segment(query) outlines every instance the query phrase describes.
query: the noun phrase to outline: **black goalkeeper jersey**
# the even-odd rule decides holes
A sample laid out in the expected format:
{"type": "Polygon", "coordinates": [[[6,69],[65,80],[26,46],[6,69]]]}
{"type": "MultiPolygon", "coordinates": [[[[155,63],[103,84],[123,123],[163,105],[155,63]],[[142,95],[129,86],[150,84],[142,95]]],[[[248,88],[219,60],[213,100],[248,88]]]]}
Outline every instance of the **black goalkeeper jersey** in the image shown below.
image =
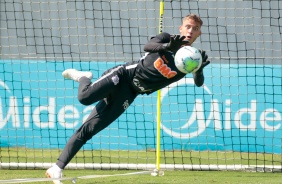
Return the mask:
{"type": "Polygon", "coordinates": [[[152,37],[150,41],[144,46],[144,51],[148,51],[145,56],[140,59],[136,67],[136,68],[133,80],[134,85],[138,87],[140,91],[138,92],[149,94],[183,78],[186,74],[181,72],[177,69],[175,65],[174,58],[175,53],[172,52],[165,49],[164,48],[163,44],[169,43],[171,35],[167,33],[163,33],[153,37],[152,37]]]}

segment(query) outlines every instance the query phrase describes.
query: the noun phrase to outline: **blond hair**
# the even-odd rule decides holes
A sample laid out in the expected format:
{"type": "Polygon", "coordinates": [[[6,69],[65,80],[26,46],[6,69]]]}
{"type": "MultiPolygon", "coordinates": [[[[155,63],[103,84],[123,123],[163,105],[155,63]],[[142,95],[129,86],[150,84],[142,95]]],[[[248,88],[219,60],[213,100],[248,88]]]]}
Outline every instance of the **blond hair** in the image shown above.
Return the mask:
{"type": "Polygon", "coordinates": [[[194,14],[192,14],[185,16],[182,20],[183,22],[188,19],[190,19],[194,20],[194,21],[199,23],[201,27],[203,25],[203,21],[202,20],[198,15],[194,14]]]}

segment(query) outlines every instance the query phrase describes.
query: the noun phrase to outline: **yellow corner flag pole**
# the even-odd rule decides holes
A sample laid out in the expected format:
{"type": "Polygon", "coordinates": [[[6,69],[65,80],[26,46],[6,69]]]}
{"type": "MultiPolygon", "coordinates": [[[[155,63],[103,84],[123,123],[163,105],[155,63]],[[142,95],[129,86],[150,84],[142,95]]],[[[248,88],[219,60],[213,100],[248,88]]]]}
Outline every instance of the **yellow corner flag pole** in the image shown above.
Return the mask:
{"type": "MultiPolygon", "coordinates": [[[[157,173],[155,174],[159,175],[160,173],[160,147],[161,141],[160,137],[161,137],[160,133],[161,125],[161,92],[162,91],[158,90],[157,107],[157,129],[156,152],[156,167],[157,173]]],[[[159,27],[159,33],[162,33],[163,29],[163,23],[164,5],[164,0],[161,0],[160,3],[159,27]]]]}

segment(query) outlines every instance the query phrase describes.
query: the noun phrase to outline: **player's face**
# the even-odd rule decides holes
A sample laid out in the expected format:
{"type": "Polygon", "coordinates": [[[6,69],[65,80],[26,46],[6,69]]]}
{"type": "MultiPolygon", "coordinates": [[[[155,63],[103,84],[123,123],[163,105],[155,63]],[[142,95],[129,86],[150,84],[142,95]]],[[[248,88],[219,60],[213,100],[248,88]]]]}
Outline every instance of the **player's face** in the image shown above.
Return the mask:
{"type": "Polygon", "coordinates": [[[179,28],[181,37],[182,36],[186,36],[185,40],[188,40],[189,42],[188,46],[189,45],[193,45],[192,44],[201,34],[201,27],[200,23],[197,22],[192,19],[185,19],[180,27],[179,28]]]}

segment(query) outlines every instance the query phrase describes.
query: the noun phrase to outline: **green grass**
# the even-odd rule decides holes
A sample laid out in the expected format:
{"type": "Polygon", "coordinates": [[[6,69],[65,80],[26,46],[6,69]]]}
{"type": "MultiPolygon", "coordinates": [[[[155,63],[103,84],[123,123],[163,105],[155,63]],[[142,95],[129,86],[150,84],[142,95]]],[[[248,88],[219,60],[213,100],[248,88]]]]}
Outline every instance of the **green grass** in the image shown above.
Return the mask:
{"type": "MultiPolygon", "coordinates": [[[[167,151],[165,152],[161,152],[161,162],[168,164],[198,164],[209,165],[213,164],[224,165],[232,165],[236,164],[251,165],[282,165],[282,156],[279,154],[253,153],[233,152],[211,151],[167,151]]],[[[118,151],[100,150],[98,151],[79,151],[72,161],[74,163],[132,163],[141,164],[146,163],[155,164],[155,151],[118,151]]],[[[22,148],[0,148],[0,162],[21,162],[25,163],[29,162],[46,163],[54,163],[61,152],[60,150],[38,150],[22,148]]]]}
{"type": "MultiPolygon", "coordinates": [[[[112,184],[130,184],[128,183],[136,184],[163,184],[167,183],[174,184],[226,184],[277,184],[282,183],[282,177],[281,173],[256,173],[252,172],[222,171],[165,171],[165,176],[158,176],[154,177],[149,174],[126,176],[115,176],[102,178],[90,179],[78,179],[76,184],[91,184],[95,183],[112,184]]],[[[37,178],[44,177],[45,170],[0,170],[0,180],[5,180],[23,178],[37,178]]],[[[64,170],[64,177],[73,177],[89,175],[95,175],[93,174],[101,175],[103,174],[108,175],[132,172],[137,172],[135,171],[98,170],[64,170]]],[[[48,182],[33,182],[40,184],[49,184],[53,182],[48,182]]],[[[65,184],[71,184],[71,181],[64,181],[65,184]]]]}
{"type": "MultiPolygon", "coordinates": [[[[236,183],[245,184],[275,184],[282,183],[282,173],[267,173],[255,172],[233,171],[180,171],[176,170],[172,171],[165,171],[165,176],[160,176],[154,177],[149,174],[126,176],[116,176],[92,179],[78,179],[77,183],[80,184],[104,183],[123,184],[129,183],[140,184],[146,183],[151,184],[155,183],[186,184],[186,183],[193,184],[231,184],[236,183]]],[[[161,163],[172,164],[192,164],[213,165],[211,164],[228,165],[240,164],[249,165],[274,165],[281,166],[281,155],[275,154],[250,153],[230,152],[220,152],[206,151],[202,152],[196,151],[167,151],[161,153],[161,163]]],[[[117,151],[101,150],[99,151],[79,151],[71,163],[118,163],[155,164],[155,151],[117,151]]],[[[60,150],[34,150],[23,148],[0,148],[0,159],[1,163],[9,162],[24,163],[42,163],[54,163],[61,152],[60,150]]],[[[24,178],[45,178],[45,170],[26,170],[20,168],[16,170],[0,169],[0,180],[6,180],[24,178]]],[[[88,175],[109,175],[136,172],[136,170],[72,170],[68,169],[64,171],[64,177],[70,177],[70,178],[88,175]]],[[[44,184],[52,183],[53,182],[33,182],[44,184]]],[[[65,181],[64,184],[71,183],[71,181],[65,181]]]]}

